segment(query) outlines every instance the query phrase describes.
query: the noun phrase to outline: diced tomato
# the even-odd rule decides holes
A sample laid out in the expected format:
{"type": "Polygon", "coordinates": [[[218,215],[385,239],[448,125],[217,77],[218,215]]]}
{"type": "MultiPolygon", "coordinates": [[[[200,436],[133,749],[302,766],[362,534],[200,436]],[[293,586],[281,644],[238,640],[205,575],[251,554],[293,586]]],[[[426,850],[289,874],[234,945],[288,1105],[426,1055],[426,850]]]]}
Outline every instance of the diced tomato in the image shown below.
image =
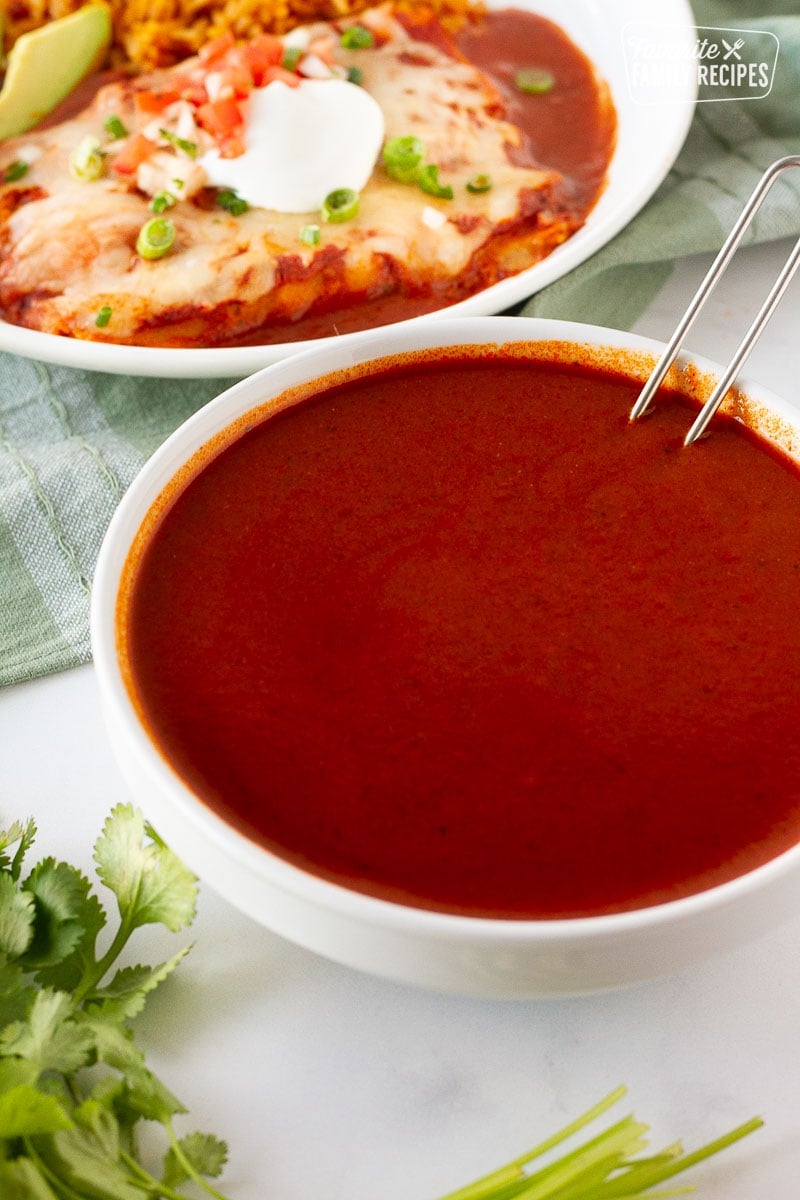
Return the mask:
{"type": "Polygon", "coordinates": [[[279,65],[270,67],[265,71],[263,82],[264,86],[272,82],[277,81],[283,82],[290,87],[295,87],[299,86],[301,79],[297,73],[289,71],[279,65]]]}
{"type": "Polygon", "coordinates": [[[205,129],[218,141],[242,128],[244,124],[244,116],[239,102],[234,97],[217,99],[201,106],[197,111],[197,121],[205,129]]]}
{"type": "Polygon", "coordinates": [[[256,86],[262,86],[264,79],[264,74],[268,68],[280,65],[283,57],[284,48],[280,39],[268,34],[264,34],[255,38],[241,48],[242,59],[248,66],[256,86]]]}
{"type": "Polygon", "coordinates": [[[229,50],[236,44],[232,32],[228,31],[205,44],[199,51],[199,58],[206,68],[212,68],[222,62],[229,50]]]}
{"type": "Polygon", "coordinates": [[[148,139],[141,133],[135,133],[128,138],[122,147],[111,160],[111,167],[116,173],[124,175],[133,175],[140,164],[144,161],[157,149],[156,144],[148,139]]]}
{"type": "Polygon", "coordinates": [[[179,92],[169,89],[162,92],[136,91],[133,96],[135,112],[145,122],[156,116],[172,103],[181,98],[179,92]]]}
{"type": "Polygon", "coordinates": [[[203,78],[200,74],[181,73],[174,76],[171,82],[171,89],[177,93],[177,97],[196,105],[204,103],[208,98],[203,78]]]}
{"type": "Polygon", "coordinates": [[[310,42],[307,53],[315,55],[329,66],[335,65],[335,41],[333,37],[327,35],[315,39],[310,42]]]}
{"type": "Polygon", "coordinates": [[[231,62],[229,57],[221,67],[219,73],[218,91],[221,96],[232,95],[243,99],[252,91],[254,84],[253,77],[248,67],[236,61],[231,62]]]}
{"type": "Polygon", "coordinates": [[[221,138],[218,142],[219,153],[221,158],[235,158],[245,153],[246,146],[242,130],[238,132],[234,132],[221,138]]]}

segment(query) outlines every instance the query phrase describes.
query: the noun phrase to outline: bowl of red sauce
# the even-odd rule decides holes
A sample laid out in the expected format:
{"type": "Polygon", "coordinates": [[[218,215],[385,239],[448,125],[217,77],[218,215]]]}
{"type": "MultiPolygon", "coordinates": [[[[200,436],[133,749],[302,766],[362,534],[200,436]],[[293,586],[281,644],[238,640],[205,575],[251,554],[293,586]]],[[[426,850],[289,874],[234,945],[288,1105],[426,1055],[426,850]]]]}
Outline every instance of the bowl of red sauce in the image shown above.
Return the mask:
{"type": "Polygon", "coordinates": [[[173,434],[134,481],[112,523],[99,560],[93,595],[93,645],[105,716],[115,751],[136,798],[162,836],[208,884],[252,917],[315,952],[389,978],[452,991],[501,996],[544,995],[610,988],[675,971],[762,933],[800,906],[800,620],[800,413],[749,383],[732,392],[704,440],[687,449],[681,442],[719,370],[705,360],[679,361],[646,419],[630,423],[629,412],[662,347],[632,335],[570,323],[509,318],[475,318],[367,332],[345,346],[330,343],[268,368],[223,393],[173,434]]]}

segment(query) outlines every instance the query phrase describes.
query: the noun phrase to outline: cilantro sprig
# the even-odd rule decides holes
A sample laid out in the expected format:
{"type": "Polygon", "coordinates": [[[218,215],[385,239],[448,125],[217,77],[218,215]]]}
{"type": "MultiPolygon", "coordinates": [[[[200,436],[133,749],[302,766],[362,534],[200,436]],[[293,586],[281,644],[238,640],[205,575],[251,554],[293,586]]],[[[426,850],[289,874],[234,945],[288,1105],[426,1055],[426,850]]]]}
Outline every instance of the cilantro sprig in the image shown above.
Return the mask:
{"type": "Polygon", "coordinates": [[[187,1109],[149,1068],[133,1036],[131,1021],[188,952],[185,948],[157,966],[119,966],[117,960],[134,932],[146,924],[160,924],[174,932],[186,927],[194,918],[197,888],[194,877],[132,806],[120,804],[112,810],[94,847],[99,878],[115,899],[118,919],[106,950],[98,951],[98,938],[110,919],[88,879],[73,866],[46,857],[24,875],[25,859],[37,833],[34,821],[17,822],[0,835],[0,1195],[33,1200],[183,1200],[182,1186],[192,1181],[217,1200],[226,1200],[209,1181],[220,1174],[227,1158],[226,1144],[211,1134],[194,1133],[178,1138],[172,1119],[187,1109]],[[166,1145],[158,1176],[139,1159],[138,1136],[142,1122],[158,1122],[164,1129],[166,1145]]]}

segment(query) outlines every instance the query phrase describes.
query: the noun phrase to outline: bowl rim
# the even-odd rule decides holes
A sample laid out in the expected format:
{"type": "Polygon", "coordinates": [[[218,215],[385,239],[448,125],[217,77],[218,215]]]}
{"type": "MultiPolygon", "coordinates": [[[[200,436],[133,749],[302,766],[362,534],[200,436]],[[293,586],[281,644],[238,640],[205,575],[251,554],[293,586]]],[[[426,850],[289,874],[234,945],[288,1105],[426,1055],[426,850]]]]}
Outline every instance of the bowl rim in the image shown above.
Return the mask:
{"type": "MultiPolygon", "coordinates": [[[[344,343],[328,342],[268,366],[228,388],[183,422],[153,454],[129,487],[113,517],[101,547],[92,589],[91,637],[95,668],[107,722],[122,732],[151,780],[167,790],[180,819],[213,843],[223,856],[295,898],[366,924],[449,942],[484,940],[496,944],[578,942],[590,937],[595,942],[682,922],[689,923],[715,909],[723,909],[776,882],[800,864],[800,841],[774,858],[730,880],[680,898],[621,912],[562,918],[497,918],[440,911],[371,895],[313,873],[262,846],[227,821],[191,790],[151,738],[138,714],[123,679],[116,648],[116,612],[121,575],[141,523],[169,481],[193,454],[251,409],[313,379],[413,350],[461,345],[502,345],[515,342],[562,342],[658,357],[665,345],[658,340],[605,327],[546,318],[478,316],[443,320],[424,326],[369,330],[344,343]]],[[[747,398],[796,429],[800,440],[800,410],[757,383],[742,377],[736,386],[747,398]]],[[[679,367],[689,366],[714,379],[723,368],[704,357],[689,353],[679,356],[679,367]]],[[[158,815],[147,813],[157,828],[158,815]]]]}

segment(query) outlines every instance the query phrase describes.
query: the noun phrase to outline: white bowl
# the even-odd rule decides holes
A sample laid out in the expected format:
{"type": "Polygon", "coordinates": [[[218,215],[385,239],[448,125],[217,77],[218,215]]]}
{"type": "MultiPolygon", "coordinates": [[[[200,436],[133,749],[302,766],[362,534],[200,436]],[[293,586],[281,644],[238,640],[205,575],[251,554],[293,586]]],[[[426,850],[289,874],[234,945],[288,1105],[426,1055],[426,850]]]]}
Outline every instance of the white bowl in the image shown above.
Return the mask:
{"type": "MultiPolygon", "coordinates": [[[[93,595],[92,638],[103,707],[114,749],[134,796],[161,835],[198,875],[238,908],[285,937],[332,959],[393,979],[456,992],[509,997],[562,994],[611,988],[674,972],[756,936],[800,909],[800,846],[727,883],[682,899],[621,914],[562,920],[501,920],[451,915],[381,900],[335,884],[295,867],[251,841],[204,805],[166,762],[141,723],[124,683],[116,648],[116,609],[123,567],[146,514],[178,470],[200,448],[247,411],[292,388],[370,360],[434,346],[536,342],[556,344],[552,352],[561,358],[565,343],[577,345],[579,357],[621,363],[628,374],[644,381],[662,345],[621,332],[564,322],[482,317],[372,331],[342,345],[334,341],[267,368],[223,393],[183,425],[152,458],[130,488],[110,526],[98,563],[93,595]]],[[[800,460],[800,412],[761,388],[747,384],[736,412],[800,460]]],[[[697,358],[675,369],[677,378],[703,398],[720,369],[697,358]]]]}

